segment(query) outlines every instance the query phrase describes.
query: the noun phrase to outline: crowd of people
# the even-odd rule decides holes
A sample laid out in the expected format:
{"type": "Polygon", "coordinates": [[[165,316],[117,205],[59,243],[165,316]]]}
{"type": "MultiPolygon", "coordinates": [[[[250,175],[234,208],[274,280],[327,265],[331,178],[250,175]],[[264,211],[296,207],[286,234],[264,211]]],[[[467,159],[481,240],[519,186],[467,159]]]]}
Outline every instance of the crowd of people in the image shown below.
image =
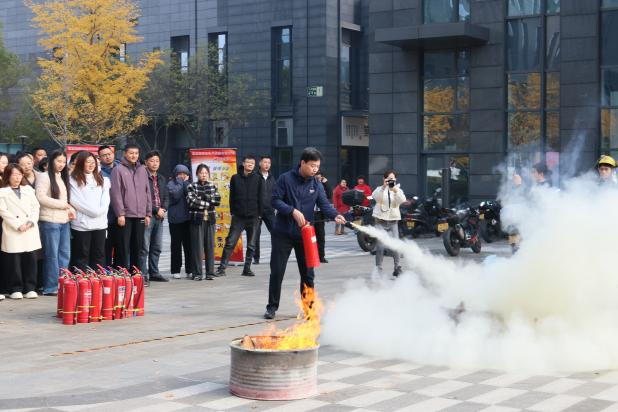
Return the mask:
{"type": "MultiPolygon", "coordinates": [[[[198,281],[224,276],[231,256],[241,235],[245,231],[247,241],[243,276],[254,276],[251,266],[260,260],[260,236],[262,221],[271,234],[275,230],[277,210],[272,194],[277,188],[277,181],[270,171],[272,163],[270,156],[263,156],[258,160],[250,155],[244,156],[238,173],[232,176],[230,183],[229,205],[232,218],[219,266],[215,269],[214,255],[216,226],[221,198],[216,185],[212,182],[208,165],[198,164],[194,177],[187,166],[180,164],[174,167],[172,176],[168,179],[160,173],[161,153],[150,151],[141,160],[139,147],[128,143],[119,160],[110,146],[101,146],[96,154],[86,151],[77,152],[69,159],[63,150],[56,150],[49,154],[40,148],[14,155],[0,154],[0,216],[2,223],[0,291],[12,299],[35,298],[40,295],[55,296],[58,292],[58,278],[63,268],[86,270],[93,268],[116,266],[139,269],[145,276],[146,283],[170,281],[159,269],[159,259],[163,249],[163,223],[167,218],[170,236],[171,278],[182,279],[181,270],[184,266],[185,277],[198,281]]],[[[341,202],[341,193],[349,188],[343,179],[333,192],[326,177],[317,169],[313,180],[320,183],[329,206],[335,201],[336,208],[324,212],[324,205],[314,204],[307,220],[314,222],[321,263],[327,263],[325,252],[325,221],[350,209],[341,202]]],[[[357,188],[365,193],[372,194],[363,177],[359,177],[357,188]]],[[[336,227],[335,234],[343,234],[343,220],[336,227]]]]}

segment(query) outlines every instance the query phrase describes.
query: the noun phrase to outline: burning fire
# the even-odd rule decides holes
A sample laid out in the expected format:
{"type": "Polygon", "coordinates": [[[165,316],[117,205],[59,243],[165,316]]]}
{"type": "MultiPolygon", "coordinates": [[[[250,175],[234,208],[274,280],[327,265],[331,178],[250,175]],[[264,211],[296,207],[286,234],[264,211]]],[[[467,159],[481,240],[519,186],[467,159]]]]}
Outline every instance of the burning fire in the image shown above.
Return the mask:
{"type": "Polygon", "coordinates": [[[245,336],[241,342],[241,346],[246,349],[289,350],[315,348],[318,344],[318,338],[320,334],[320,321],[323,310],[323,305],[315,289],[305,286],[301,297],[297,291],[295,294],[295,302],[301,311],[297,317],[297,321],[290,327],[280,330],[273,324],[258,336],[245,336]]]}

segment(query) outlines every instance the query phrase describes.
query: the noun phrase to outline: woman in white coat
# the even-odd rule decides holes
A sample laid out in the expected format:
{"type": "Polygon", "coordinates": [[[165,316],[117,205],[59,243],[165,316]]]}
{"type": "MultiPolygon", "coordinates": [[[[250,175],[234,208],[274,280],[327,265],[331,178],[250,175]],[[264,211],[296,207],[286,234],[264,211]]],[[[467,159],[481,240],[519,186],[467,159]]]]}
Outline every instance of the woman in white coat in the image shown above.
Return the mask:
{"type": "Polygon", "coordinates": [[[73,238],[73,248],[72,255],[76,266],[84,270],[88,266],[94,268],[98,265],[105,266],[105,246],[106,232],[108,225],[107,215],[110,203],[110,181],[99,172],[96,158],[92,153],[84,151],[78,154],[75,161],[75,165],[70,178],[70,189],[71,203],[76,211],[76,219],[70,222],[73,238]]]}
{"type": "MultiPolygon", "coordinates": [[[[381,227],[389,233],[395,238],[399,238],[398,226],[401,216],[399,207],[406,199],[404,194],[396,180],[396,174],[394,170],[389,170],[384,173],[383,185],[376,188],[373,192],[372,196],[376,203],[373,210],[373,215],[377,226],[381,227]]],[[[384,246],[382,242],[378,241],[376,252],[376,265],[379,271],[382,271],[382,267],[384,255],[384,246]]],[[[394,267],[393,276],[398,277],[401,273],[400,258],[399,253],[393,253],[394,261],[394,267]]]]}
{"type": "Polygon", "coordinates": [[[39,216],[39,204],[34,189],[25,181],[22,169],[17,164],[9,164],[5,169],[3,175],[3,186],[0,190],[0,216],[3,220],[3,233],[1,245],[1,249],[5,254],[5,263],[7,267],[7,288],[12,299],[20,299],[24,297],[29,298],[35,298],[39,295],[35,292],[37,276],[37,250],[41,249],[41,243],[37,224],[39,216]]]}

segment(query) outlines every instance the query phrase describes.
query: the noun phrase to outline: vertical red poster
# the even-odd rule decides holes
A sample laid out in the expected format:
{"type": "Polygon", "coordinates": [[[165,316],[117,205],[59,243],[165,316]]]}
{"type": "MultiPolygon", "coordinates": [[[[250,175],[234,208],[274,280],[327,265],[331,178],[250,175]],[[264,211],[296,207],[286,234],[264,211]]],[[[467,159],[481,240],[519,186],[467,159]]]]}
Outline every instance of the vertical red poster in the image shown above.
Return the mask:
{"type": "MultiPolygon", "coordinates": [[[[231,178],[237,171],[236,149],[230,149],[208,148],[206,149],[190,149],[190,154],[192,170],[192,177],[195,182],[196,176],[196,169],[199,164],[204,163],[209,167],[211,174],[210,180],[216,185],[221,196],[221,205],[216,209],[217,215],[215,239],[215,260],[220,261],[227,235],[228,235],[231,223],[231,217],[229,201],[230,184],[231,178]]],[[[231,262],[244,262],[243,251],[242,236],[236,245],[234,250],[229,260],[231,262]]]]}

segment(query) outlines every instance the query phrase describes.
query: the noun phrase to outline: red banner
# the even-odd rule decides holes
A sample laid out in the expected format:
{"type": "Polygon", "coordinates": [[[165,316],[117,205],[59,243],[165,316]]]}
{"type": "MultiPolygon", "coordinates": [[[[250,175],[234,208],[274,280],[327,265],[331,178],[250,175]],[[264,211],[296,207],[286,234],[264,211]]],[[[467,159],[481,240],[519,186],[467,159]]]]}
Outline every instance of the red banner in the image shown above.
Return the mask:
{"type": "MultiPolygon", "coordinates": [[[[236,149],[214,149],[190,149],[190,154],[192,169],[192,176],[195,181],[196,178],[196,170],[198,165],[202,163],[206,164],[209,168],[211,173],[210,180],[216,185],[221,196],[221,205],[216,208],[217,215],[215,239],[215,260],[220,261],[227,235],[228,235],[231,223],[231,216],[229,202],[229,192],[231,177],[237,173],[237,168],[236,149]]],[[[230,257],[229,262],[244,262],[243,251],[242,236],[235,247],[233,252],[230,257]]]]}
{"type": "MultiPolygon", "coordinates": [[[[67,145],[66,148],[67,161],[69,161],[72,155],[78,152],[83,151],[87,151],[93,154],[98,160],[98,150],[101,145],[67,145]]],[[[112,145],[108,145],[114,153],[116,148],[112,145]]]]}

